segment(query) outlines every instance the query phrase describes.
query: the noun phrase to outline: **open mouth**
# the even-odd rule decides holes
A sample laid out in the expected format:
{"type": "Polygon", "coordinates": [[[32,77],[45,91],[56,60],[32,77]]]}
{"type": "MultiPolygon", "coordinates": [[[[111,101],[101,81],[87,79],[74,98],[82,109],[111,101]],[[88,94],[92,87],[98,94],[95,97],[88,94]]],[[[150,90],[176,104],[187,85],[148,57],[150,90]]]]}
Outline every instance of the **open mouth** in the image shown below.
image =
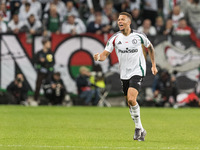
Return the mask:
{"type": "Polygon", "coordinates": [[[119,27],[123,27],[122,23],[120,26],[119,24],[119,27]]]}

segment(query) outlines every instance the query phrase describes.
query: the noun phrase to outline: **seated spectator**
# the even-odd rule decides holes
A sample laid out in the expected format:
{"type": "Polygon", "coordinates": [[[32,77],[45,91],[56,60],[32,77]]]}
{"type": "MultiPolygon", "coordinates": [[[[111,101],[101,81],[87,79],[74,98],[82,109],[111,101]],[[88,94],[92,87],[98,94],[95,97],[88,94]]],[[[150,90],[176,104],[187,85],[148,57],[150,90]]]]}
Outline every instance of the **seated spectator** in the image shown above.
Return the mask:
{"type": "Polygon", "coordinates": [[[3,20],[4,16],[3,18],[3,14],[0,10],[0,33],[6,33],[7,31],[7,25],[6,24],[3,20]]]}
{"type": "Polygon", "coordinates": [[[163,35],[172,35],[173,31],[173,23],[171,19],[168,19],[166,22],[165,26],[163,30],[163,35]]]}
{"type": "Polygon", "coordinates": [[[63,21],[65,16],[67,15],[65,14],[66,10],[65,3],[63,1],[59,0],[52,0],[52,2],[48,2],[45,7],[44,10],[44,12],[48,12],[50,8],[51,5],[53,5],[51,4],[56,5],[58,13],[60,17],[60,20],[63,21]]]}
{"type": "Polygon", "coordinates": [[[52,105],[61,105],[64,99],[66,94],[66,90],[62,79],[61,80],[60,74],[59,72],[55,72],[54,74],[53,72],[53,75],[51,79],[47,79],[44,84],[43,87],[45,95],[45,96],[49,101],[52,105]]]}
{"type": "Polygon", "coordinates": [[[178,27],[178,23],[179,19],[180,19],[184,17],[184,15],[182,11],[181,13],[180,6],[176,5],[175,7],[174,5],[173,11],[171,16],[171,20],[172,18],[174,28],[177,28],[178,27]]]}
{"type": "Polygon", "coordinates": [[[76,82],[78,89],[78,93],[80,98],[84,99],[84,103],[85,105],[89,105],[90,102],[92,102],[93,95],[94,96],[94,100],[93,104],[96,105],[97,105],[100,98],[99,97],[98,91],[97,93],[95,89],[92,89],[92,86],[89,80],[89,78],[91,75],[91,73],[87,67],[82,66],[79,71],[80,73],[81,74],[77,77],[76,82]]]}
{"type": "Polygon", "coordinates": [[[61,24],[60,17],[57,11],[57,7],[55,5],[51,5],[50,8],[49,12],[44,14],[43,20],[43,24],[44,34],[45,36],[51,34],[49,33],[54,33],[59,34],[60,32],[60,26],[61,24]]]}
{"type": "Polygon", "coordinates": [[[40,2],[36,0],[28,0],[30,1],[32,10],[35,12],[38,17],[38,19],[41,19],[42,15],[42,7],[41,2],[40,2]]]}
{"type": "Polygon", "coordinates": [[[12,100],[11,100],[13,104],[19,104],[23,101],[26,101],[27,99],[27,94],[28,90],[26,85],[24,81],[24,77],[20,72],[18,75],[17,73],[15,80],[10,83],[7,87],[7,92],[12,95],[12,100]]]}
{"type": "Polygon", "coordinates": [[[32,3],[26,2],[25,3],[21,5],[19,12],[19,20],[22,21],[26,21],[31,14],[34,14],[37,19],[39,17],[35,14],[37,13],[32,10],[34,9],[31,9],[31,4],[32,3]]]}
{"type": "Polygon", "coordinates": [[[64,21],[61,27],[61,33],[64,34],[70,34],[74,35],[81,34],[86,32],[86,28],[85,25],[81,19],[77,18],[74,18],[76,17],[72,14],[69,14],[69,15],[65,22],[64,21]]]}
{"type": "Polygon", "coordinates": [[[131,22],[136,24],[135,30],[136,29],[140,26],[142,25],[143,19],[139,9],[136,8],[131,11],[132,19],[133,22],[131,22]]]}
{"type": "Polygon", "coordinates": [[[157,74],[154,80],[153,84],[153,88],[154,98],[156,99],[159,95],[160,94],[161,94],[161,98],[159,103],[160,106],[164,106],[165,103],[170,103],[171,105],[172,106],[176,101],[177,94],[178,90],[177,92],[176,80],[175,76],[171,76],[166,70],[161,70],[159,74],[157,74]],[[170,97],[173,97],[173,101],[170,101],[170,97]]]}
{"type": "Polygon", "coordinates": [[[28,37],[27,36],[27,41],[28,43],[32,43],[32,36],[36,34],[41,34],[42,32],[42,24],[40,20],[36,20],[34,15],[32,13],[24,23],[23,28],[22,26],[22,31],[26,32],[28,37]]]}
{"type": "Polygon", "coordinates": [[[199,47],[200,49],[200,39],[198,39],[194,31],[191,27],[187,25],[187,20],[186,22],[185,18],[183,18],[179,20],[179,22],[178,27],[174,30],[173,34],[174,32],[174,35],[185,36],[190,36],[191,39],[196,43],[197,47],[199,47]]]}
{"type": "Polygon", "coordinates": [[[157,34],[159,35],[163,34],[164,26],[164,22],[162,17],[160,16],[159,15],[156,19],[156,23],[155,26],[157,34]]]}
{"type": "Polygon", "coordinates": [[[88,33],[89,32],[98,34],[107,33],[110,31],[111,27],[110,25],[107,25],[103,23],[103,20],[102,15],[101,15],[97,13],[95,15],[95,21],[90,23],[89,24],[87,28],[88,33]]]}
{"type": "Polygon", "coordinates": [[[0,3],[0,11],[2,11],[4,17],[3,21],[7,24],[10,20],[11,18],[11,14],[9,10],[7,10],[6,4],[7,3],[4,2],[0,3]]]}
{"type": "Polygon", "coordinates": [[[88,25],[92,22],[94,22],[96,17],[99,16],[100,17],[101,15],[102,20],[102,24],[107,25],[111,24],[110,23],[110,20],[109,19],[106,15],[102,14],[101,10],[97,10],[96,12],[95,10],[95,13],[89,16],[89,17],[87,21],[87,25],[88,25]]]}
{"type": "Polygon", "coordinates": [[[69,15],[67,14],[72,14],[76,17],[79,17],[79,14],[77,9],[75,8],[72,0],[68,0],[66,3],[65,7],[66,5],[66,8],[64,13],[67,17],[69,15]]]}
{"type": "Polygon", "coordinates": [[[10,33],[19,34],[17,33],[21,32],[21,28],[23,27],[24,23],[25,22],[20,21],[18,15],[19,14],[14,14],[11,21],[8,23],[8,32],[10,33]]]}
{"type": "Polygon", "coordinates": [[[147,19],[145,19],[142,25],[143,26],[138,27],[138,31],[145,33],[147,36],[155,36],[156,34],[156,30],[154,26],[151,26],[151,20],[147,19]]]}

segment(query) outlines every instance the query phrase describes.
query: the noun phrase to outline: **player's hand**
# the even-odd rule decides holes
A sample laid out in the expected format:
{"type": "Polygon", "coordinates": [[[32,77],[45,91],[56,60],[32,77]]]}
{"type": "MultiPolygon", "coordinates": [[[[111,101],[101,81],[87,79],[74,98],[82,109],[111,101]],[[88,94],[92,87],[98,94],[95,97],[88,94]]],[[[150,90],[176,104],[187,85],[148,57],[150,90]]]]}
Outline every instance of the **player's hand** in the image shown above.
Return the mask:
{"type": "Polygon", "coordinates": [[[93,57],[95,61],[99,61],[100,57],[99,53],[95,54],[94,53],[93,57]]]}
{"type": "Polygon", "coordinates": [[[156,67],[152,67],[151,70],[152,70],[152,74],[155,75],[156,75],[158,71],[156,67]]]}

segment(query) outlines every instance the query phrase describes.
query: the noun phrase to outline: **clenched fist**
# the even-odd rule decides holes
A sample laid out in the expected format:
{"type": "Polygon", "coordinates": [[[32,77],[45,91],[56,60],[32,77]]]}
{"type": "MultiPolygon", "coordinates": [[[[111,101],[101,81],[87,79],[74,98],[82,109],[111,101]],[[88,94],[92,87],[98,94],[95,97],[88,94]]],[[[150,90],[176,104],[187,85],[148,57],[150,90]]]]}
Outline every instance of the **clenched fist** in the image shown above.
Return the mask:
{"type": "Polygon", "coordinates": [[[93,57],[95,61],[99,61],[100,59],[100,54],[98,53],[96,54],[94,54],[93,57]]]}

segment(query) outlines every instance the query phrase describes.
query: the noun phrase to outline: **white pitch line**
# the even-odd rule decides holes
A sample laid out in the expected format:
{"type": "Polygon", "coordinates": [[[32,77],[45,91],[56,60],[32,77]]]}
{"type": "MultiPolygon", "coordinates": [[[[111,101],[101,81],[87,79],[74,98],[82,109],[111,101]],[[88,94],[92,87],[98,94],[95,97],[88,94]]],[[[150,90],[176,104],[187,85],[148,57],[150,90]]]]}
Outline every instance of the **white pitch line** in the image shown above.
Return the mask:
{"type": "MultiPolygon", "coordinates": [[[[69,148],[84,149],[130,149],[128,150],[133,149],[164,149],[162,150],[169,149],[176,149],[189,150],[192,148],[184,147],[186,148],[170,147],[117,147],[101,146],[103,147],[99,146],[100,147],[96,146],[90,146],[92,147],[88,146],[52,146],[48,145],[50,146],[46,145],[1,145],[0,143],[0,147],[27,147],[31,148],[29,147],[36,148],[69,148]]],[[[199,150],[200,148],[198,147],[194,148],[191,149],[193,150],[199,150]]]]}

